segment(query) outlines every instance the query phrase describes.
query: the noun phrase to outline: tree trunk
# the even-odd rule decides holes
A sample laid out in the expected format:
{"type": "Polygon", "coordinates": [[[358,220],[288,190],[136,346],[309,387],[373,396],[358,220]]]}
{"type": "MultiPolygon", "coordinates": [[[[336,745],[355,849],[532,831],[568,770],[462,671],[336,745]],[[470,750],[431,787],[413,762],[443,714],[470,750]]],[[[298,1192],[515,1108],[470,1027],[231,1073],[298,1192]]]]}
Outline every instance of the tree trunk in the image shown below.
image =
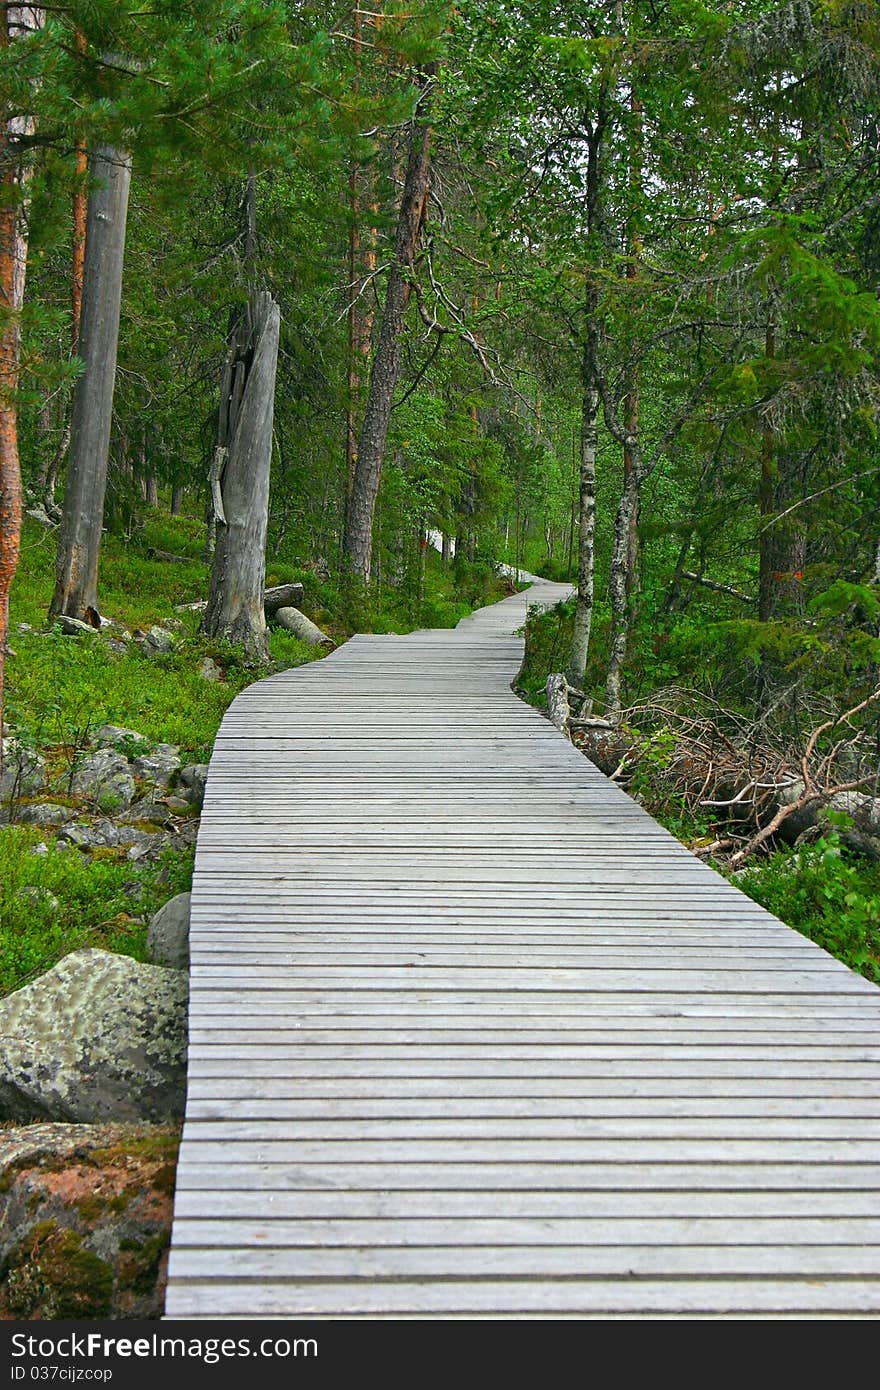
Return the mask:
{"type": "Polygon", "coordinates": [[[176,516],[181,514],[183,505],[184,489],[182,484],[178,483],[174,483],[172,487],[171,500],[171,515],[176,516]]]}
{"type": "Polygon", "coordinates": [[[79,351],[84,366],[75,388],[71,429],[70,454],[58,554],[56,584],[49,611],[50,619],[61,614],[98,624],[97,578],[112,419],[131,162],[129,155],[102,146],[93,153],[89,166],[97,184],[89,193],[79,351]]]}
{"type": "Polygon", "coordinates": [[[639,494],[639,459],[636,453],[628,476],[624,481],[624,487],[615,518],[609,589],[611,613],[611,639],[605,691],[605,718],[611,722],[616,722],[620,715],[622,674],[628,645],[630,614],[628,592],[629,560],[633,518],[637,514],[639,494]]]}
{"type": "Polygon", "coordinates": [[[583,357],[583,388],[579,466],[577,593],[571,654],[567,674],[569,684],[578,689],[583,688],[590,641],[593,608],[595,547],[595,488],[598,430],[599,392],[594,373],[595,341],[599,328],[593,317],[597,303],[595,291],[591,289],[588,304],[587,340],[583,357]]]}
{"type": "Polygon", "coordinates": [[[431,130],[425,109],[425,94],[437,65],[431,64],[421,75],[422,94],[412,121],[409,156],[394,243],[393,263],[390,270],[377,347],[371,370],[368,398],[359,441],[353,481],[347,511],[343,550],[349,570],[366,584],[370,580],[373,522],[385,450],[394,390],[399,379],[404,318],[411,292],[410,277],[426,208],[429,183],[431,130]]]}
{"type": "Polygon", "coordinates": [[[145,491],[147,504],[153,508],[159,507],[158,481],[155,473],[150,470],[145,475],[145,491]]]}
{"type": "MultiPolygon", "coordinates": [[[[4,679],[10,591],[20,556],[22,509],[22,489],[18,443],[18,425],[16,397],[19,376],[20,346],[19,315],[23,304],[27,254],[27,225],[24,213],[24,187],[30,172],[28,164],[22,160],[15,142],[34,132],[33,118],[4,112],[0,125],[0,308],[5,312],[0,337],[0,726],[2,722],[4,679]]],[[[27,6],[8,6],[0,23],[0,54],[5,54],[12,37],[42,28],[46,11],[27,6]]]]}
{"type": "Polygon", "coordinates": [[[246,312],[239,323],[224,374],[218,431],[217,477],[213,479],[217,534],[208,603],[201,629],[207,635],[241,645],[253,659],[268,660],[268,647],[263,600],[275,385],[280,325],[280,308],[266,291],[251,295],[246,312]]]}

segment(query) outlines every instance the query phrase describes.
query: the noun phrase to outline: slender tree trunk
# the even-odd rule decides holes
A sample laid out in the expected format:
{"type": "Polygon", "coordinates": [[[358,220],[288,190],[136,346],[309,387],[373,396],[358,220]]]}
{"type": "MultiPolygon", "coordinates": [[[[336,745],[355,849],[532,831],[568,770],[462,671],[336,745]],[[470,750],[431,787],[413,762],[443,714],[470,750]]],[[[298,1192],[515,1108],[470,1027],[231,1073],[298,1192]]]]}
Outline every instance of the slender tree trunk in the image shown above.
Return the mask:
{"type": "Polygon", "coordinates": [[[98,568],[112,419],[131,164],[130,155],[104,147],[96,149],[89,164],[96,183],[89,195],[79,352],[84,365],[74,392],[70,454],[57,562],[56,585],[49,611],[50,618],[63,614],[99,624],[97,589],[98,568]]]}
{"type": "Polygon", "coordinates": [[[599,390],[594,371],[596,344],[599,328],[594,317],[597,301],[596,291],[591,288],[588,299],[587,341],[584,348],[582,373],[583,387],[579,463],[577,591],[571,654],[567,674],[568,682],[576,688],[583,688],[591,632],[594,592],[595,544],[595,490],[598,435],[599,390]]]}
{"type": "Polygon", "coordinates": [[[385,450],[394,390],[399,378],[404,317],[411,291],[410,278],[426,207],[429,184],[431,128],[426,110],[426,93],[437,66],[432,63],[421,75],[422,95],[412,122],[408,161],[379,336],[371,371],[368,398],[359,443],[353,482],[347,510],[343,550],[349,570],[367,584],[370,578],[373,522],[385,450]]]}
{"type": "MultiPolygon", "coordinates": [[[[24,214],[24,189],[30,167],[21,157],[16,141],[34,132],[33,118],[5,110],[0,115],[0,307],[4,312],[4,322],[0,334],[0,725],[2,718],[10,591],[20,557],[22,510],[22,488],[18,442],[17,393],[19,377],[20,351],[19,315],[23,304],[27,255],[27,229],[24,214]]],[[[5,56],[10,43],[27,31],[40,30],[45,20],[45,11],[34,7],[9,5],[0,23],[0,55],[5,56]]]]}
{"type": "Polygon", "coordinates": [[[180,515],[182,511],[184,492],[183,485],[175,482],[172,487],[171,500],[171,515],[175,516],[180,515]]]}
{"type": "Polygon", "coordinates": [[[147,505],[153,508],[157,508],[159,504],[158,481],[155,473],[150,470],[145,473],[145,488],[147,505]]]}
{"type": "Polygon", "coordinates": [[[216,479],[217,536],[208,602],[202,623],[203,633],[243,646],[251,658],[267,660],[268,648],[263,600],[276,371],[280,324],[279,307],[268,293],[262,292],[250,296],[247,313],[240,319],[224,378],[218,433],[219,449],[225,454],[216,479]]]}
{"type": "Polygon", "coordinates": [[[611,639],[605,691],[605,717],[614,723],[619,718],[621,706],[621,683],[629,636],[630,616],[627,585],[631,528],[638,507],[639,489],[639,458],[636,452],[629,477],[625,481],[623,493],[616,512],[610,575],[609,590],[611,613],[611,639]]]}
{"type": "Polygon", "coordinates": [[[442,565],[444,569],[448,569],[450,563],[451,553],[451,537],[444,531],[441,537],[441,555],[442,565]]]}

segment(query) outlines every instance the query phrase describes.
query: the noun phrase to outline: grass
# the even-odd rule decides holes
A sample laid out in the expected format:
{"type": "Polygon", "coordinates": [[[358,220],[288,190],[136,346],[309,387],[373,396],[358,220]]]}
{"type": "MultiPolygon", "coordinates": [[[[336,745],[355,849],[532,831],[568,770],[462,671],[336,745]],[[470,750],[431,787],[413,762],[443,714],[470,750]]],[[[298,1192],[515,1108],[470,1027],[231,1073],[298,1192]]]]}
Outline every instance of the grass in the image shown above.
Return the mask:
{"type": "Polygon", "coordinates": [[[11,826],[2,830],[3,867],[0,876],[0,916],[4,925],[0,940],[0,994],[16,989],[43,972],[71,951],[91,946],[146,960],[146,922],[164,901],[191,886],[192,851],[169,851],[154,864],[132,863],[113,853],[86,855],[73,848],[58,850],[45,833],[31,827],[11,826]],[[33,850],[42,838],[49,852],[36,855],[33,850]]]}

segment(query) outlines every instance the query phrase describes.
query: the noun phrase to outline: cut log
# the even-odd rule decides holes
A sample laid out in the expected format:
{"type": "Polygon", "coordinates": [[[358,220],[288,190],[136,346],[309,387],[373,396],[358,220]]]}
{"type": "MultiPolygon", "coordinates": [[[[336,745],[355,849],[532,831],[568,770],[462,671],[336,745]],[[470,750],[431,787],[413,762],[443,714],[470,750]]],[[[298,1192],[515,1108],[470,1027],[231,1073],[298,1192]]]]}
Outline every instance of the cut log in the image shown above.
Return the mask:
{"type": "Polygon", "coordinates": [[[296,607],[285,606],[276,610],[272,617],[278,624],[288,630],[300,640],[312,645],[332,647],[336,645],[333,639],[320,629],[296,607]]]}
{"type": "Polygon", "coordinates": [[[304,586],[300,583],[290,583],[266,589],[263,596],[264,608],[267,616],[274,615],[278,609],[288,606],[298,608],[304,598],[304,586]]]}

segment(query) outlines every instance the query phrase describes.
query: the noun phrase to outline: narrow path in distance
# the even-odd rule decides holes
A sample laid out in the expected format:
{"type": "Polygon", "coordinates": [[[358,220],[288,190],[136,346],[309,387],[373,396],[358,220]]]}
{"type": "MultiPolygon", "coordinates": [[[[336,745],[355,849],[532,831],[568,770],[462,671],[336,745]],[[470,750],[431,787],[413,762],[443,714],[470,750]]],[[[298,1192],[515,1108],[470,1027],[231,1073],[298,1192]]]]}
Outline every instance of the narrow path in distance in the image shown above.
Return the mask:
{"type": "Polygon", "coordinates": [[[234,700],[216,741],[198,845],[192,907],[189,1087],[175,1204],[166,1311],[168,1317],[859,1317],[880,1313],[880,991],[756,905],[693,856],[509,689],[521,661],[525,602],[553,603],[569,589],[538,581],[529,592],[481,610],[452,630],[354,638],[326,660],[258,682],[234,700]]]}

